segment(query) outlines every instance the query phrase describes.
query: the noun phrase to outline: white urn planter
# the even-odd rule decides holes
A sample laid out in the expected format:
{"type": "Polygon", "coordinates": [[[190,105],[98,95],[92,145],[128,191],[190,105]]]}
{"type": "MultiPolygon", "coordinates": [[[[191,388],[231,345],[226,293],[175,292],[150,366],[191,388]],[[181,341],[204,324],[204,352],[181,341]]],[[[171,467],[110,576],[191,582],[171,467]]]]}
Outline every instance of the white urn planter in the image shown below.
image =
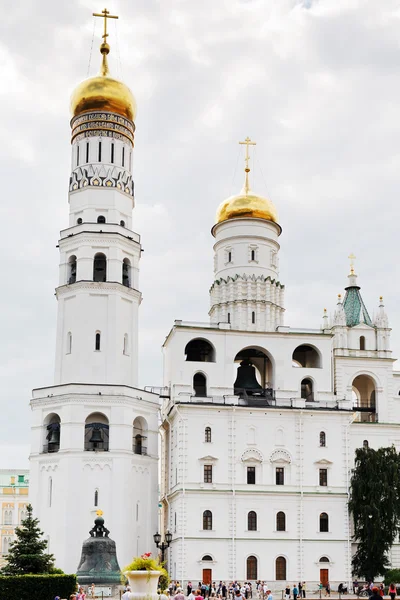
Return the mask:
{"type": "Polygon", "coordinates": [[[123,573],[128,579],[131,590],[129,597],[130,600],[158,600],[158,595],[157,591],[158,587],[158,582],[161,571],[156,571],[139,570],[135,571],[127,571],[123,573]]]}

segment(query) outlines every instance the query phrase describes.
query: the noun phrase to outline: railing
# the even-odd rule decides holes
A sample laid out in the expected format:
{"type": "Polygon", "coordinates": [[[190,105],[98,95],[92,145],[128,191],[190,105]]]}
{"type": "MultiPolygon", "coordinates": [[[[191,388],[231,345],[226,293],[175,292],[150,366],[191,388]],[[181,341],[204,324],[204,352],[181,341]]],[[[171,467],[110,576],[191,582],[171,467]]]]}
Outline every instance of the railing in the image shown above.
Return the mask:
{"type": "Polygon", "coordinates": [[[147,447],[140,445],[136,444],[133,446],[133,450],[135,454],[143,455],[147,455],[147,447]]]}
{"type": "Polygon", "coordinates": [[[91,442],[87,441],[89,442],[85,442],[84,449],[86,451],[108,451],[109,449],[109,445],[108,441],[98,442],[91,442]]]}
{"type": "Polygon", "coordinates": [[[375,402],[371,402],[370,400],[357,399],[353,401],[353,408],[357,410],[357,412],[366,412],[375,413],[376,411],[376,406],[375,402]]]}
{"type": "Polygon", "coordinates": [[[46,444],[44,444],[43,449],[43,453],[54,453],[59,451],[60,447],[60,443],[58,442],[50,442],[46,444]]]}

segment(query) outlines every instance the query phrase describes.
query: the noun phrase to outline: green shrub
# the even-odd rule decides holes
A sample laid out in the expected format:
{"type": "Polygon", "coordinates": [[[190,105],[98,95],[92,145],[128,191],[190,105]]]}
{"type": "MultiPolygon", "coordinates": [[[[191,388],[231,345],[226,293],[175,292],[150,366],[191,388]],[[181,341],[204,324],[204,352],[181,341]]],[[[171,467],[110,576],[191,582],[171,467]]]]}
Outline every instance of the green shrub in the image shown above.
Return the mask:
{"type": "Polygon", "coordinates": [[[0,576],[0,598],[6,600],[30,600],[34,599],[47,600],[53,600],[57,594],[62,598],[69,599],[70,595],[76,591],[76,575],[67,575],[51,574],[49,575],[27,575],[5,576],[0,576]]]}
{"type": "Polygon", "coordinates": [[[385,572],[384,581],[385,585],[390,585],[390,583],[399,584],[400,582],[400,569],[390,569],[385,572]]]}

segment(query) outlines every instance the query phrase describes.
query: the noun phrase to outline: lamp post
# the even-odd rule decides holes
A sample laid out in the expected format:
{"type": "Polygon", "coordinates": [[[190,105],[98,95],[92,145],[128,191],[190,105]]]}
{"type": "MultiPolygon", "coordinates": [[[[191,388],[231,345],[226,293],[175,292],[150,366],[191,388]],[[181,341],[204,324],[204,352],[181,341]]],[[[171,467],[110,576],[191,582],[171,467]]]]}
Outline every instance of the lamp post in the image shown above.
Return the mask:
{"type": "Polygon", "coordinates": [[[172,541],[172,535],[173,534],[168,531],[167,531],[164,536],[165,541],[161,542],[161,534],[157,533],[153,536],[156,547],[160,549],[161,551],[161,562],[164,563],[165,559],[165,551],[170,545],[172,541]]]}

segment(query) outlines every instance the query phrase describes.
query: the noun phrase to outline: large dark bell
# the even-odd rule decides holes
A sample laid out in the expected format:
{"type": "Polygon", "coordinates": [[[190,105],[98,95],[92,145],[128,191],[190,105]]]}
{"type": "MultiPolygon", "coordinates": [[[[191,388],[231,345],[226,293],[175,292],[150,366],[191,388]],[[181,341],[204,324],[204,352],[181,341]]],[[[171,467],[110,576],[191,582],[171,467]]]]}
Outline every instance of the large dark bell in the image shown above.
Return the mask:
{"type": "Polygon", "coordinates": [[[60,440],[60,433],[59,429],[51,429],[51,430],[47,436],[48,441],[49,445],[52,444],[59,444],[60,440]]]}
{"type": "Polygon", "coordinates": [[[89,442],[92,443],[99,443],[103,442],[102,434],[100,430],[101,429],[94,428],[90,439],[89,442]]]}
{"type": "Polygon", "coordinates": [[[262,386],[258,382],[256,378],[256,371],[254,367],[249,360],[245,359],[240,364],[237,371],[237,376],[236,380],[234,384],[234,390],[246,390],[247,393],[262,390],[262,386]]]}

